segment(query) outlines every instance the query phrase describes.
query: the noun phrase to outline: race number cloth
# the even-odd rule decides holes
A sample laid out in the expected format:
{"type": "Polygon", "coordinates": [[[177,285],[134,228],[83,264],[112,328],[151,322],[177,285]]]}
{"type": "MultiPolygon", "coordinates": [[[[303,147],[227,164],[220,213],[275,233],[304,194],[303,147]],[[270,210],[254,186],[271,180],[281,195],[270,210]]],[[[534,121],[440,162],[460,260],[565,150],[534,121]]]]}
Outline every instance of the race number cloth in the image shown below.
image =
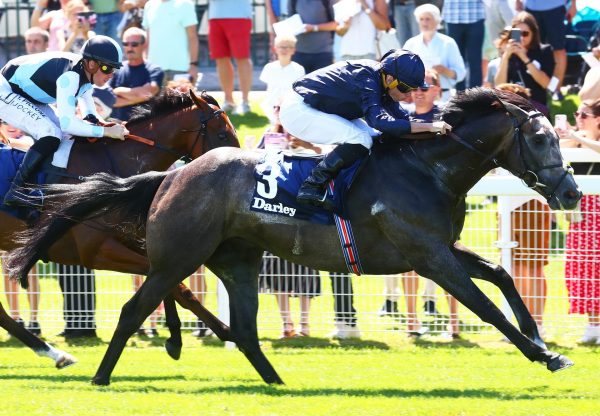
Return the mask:
{"type": "Polygon", "coordinates": [[[267,151],[263,160],[256,167],[254,172],[256,181],[256,185],[250,207],[254,211],[291,217],[327,225],[336,224],[344,257],[349,271],[358,275],[363,274],[350,222],[343,217],[343,205],[345,193],[349,189],[363,160],[359,160],[350,167],[341,171],[335,180],[329,183],[328,190],[328,197],[333,199],[336,210],[335,214],[321,208],[297,203],[296,196],[301,185],[321,158],[307,157],[285,154],[280,151],[267,151]]]}
{"type": "MultiPolygon", "coordinates": [[[[312,170],[321,159],[320,157],[290,155],[280,151],[267,151],[263,160],[256,167],[254,172],[256,183],[250,209],[254,211],[269,213],[305,220],[316,223],[331,225],[335,222],[332,213],[321,208],[297,203],[296,196],[302,183],[309,175],[312,170]]],[[[336,214],[343,217],[343,196],[350,186],[361,161],[357,161],[350,167],[341,171],[334,182],[335,193],[327,198],[333,198],[336,209],[336,214]]]]}

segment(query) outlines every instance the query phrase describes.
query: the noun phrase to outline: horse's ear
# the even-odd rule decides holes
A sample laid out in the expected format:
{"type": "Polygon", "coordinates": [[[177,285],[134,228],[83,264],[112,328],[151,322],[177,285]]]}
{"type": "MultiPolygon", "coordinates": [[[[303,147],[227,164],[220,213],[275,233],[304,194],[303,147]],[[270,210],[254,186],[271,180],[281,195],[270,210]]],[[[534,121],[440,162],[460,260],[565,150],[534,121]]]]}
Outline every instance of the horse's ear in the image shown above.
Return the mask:
{"type": "Polygon", "coordinates": [[[193,88],[190,88],[189,91],[190,96],[193,101],[196,105],[197,107],[202,108],[206,103],[196,96],[196,95],[193,90],[193,88]]]}
{"type": "Polygon", "coordinates": [[[492,102],[491,107],[495,109],[504,109],[504,106],[500,100],[499,99],[492,102]]]}
{"type": "Polygon", "coordinates": [[[523,117],[527,117],[527,112],[521,108],[511,103],[504,101],[500,102],[506,110],[507,111],[519,120],[523,118],[523,117]]]}

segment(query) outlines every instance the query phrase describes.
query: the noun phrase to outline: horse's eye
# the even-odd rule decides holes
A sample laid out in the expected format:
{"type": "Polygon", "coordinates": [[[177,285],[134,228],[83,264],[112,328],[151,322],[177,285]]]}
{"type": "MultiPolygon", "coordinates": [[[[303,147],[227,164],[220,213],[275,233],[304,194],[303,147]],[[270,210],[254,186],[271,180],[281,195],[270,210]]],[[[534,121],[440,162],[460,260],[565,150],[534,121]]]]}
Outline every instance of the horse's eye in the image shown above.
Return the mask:
{"type": "Polygon", "coordinates": [[[533,137],[533,140],[536,145],[539,145],[544,144],[545,140],[545,137],[540,135],[537,135],[533,137]]]}
{"type": "Polygon", "coordinates": [[[225,132],[222,132],[218,133],[217,137],[221,140],[225,140],[227,138],[227,134],[225,132]]]}

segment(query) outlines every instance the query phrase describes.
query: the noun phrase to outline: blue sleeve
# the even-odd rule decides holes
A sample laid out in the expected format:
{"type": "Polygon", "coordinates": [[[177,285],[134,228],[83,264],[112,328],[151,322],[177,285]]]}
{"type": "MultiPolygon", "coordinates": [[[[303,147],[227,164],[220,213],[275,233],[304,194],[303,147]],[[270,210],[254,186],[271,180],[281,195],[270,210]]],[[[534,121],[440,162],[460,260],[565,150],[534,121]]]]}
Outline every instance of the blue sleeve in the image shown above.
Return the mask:
{"type": "Polygon", "coordinates": [[[156,83],[159,87],[162,85],[164,76],[164,71],[159,67],[155,65],[156,66],[153,66],[149,72],[150,80],[151,83],[156,83]]]}
{"type": "Polygon", "coordinates": [[[374,80],[371,74],[362,71],[357,74],[356,80],[359,84],[359,89],[361,93],[361,104],[366,121],[369,126],[382,132],[394,135],[402,135],[410,133],[411,127],[408,114],[398,105],[394,109],[389,105],[385,106],[381,99],[382,94],[381,87],[378,80],[374,80]]]}
{"type": "Polygon", "coordinates": [[[408,114],[405,113],[406,118],[395,118],[381,106],[374,106],[369,108],[369,109],[365,116],[367,123],[370,126],[384,133],[392,135],[404,135],[411,132],[411,126],[408,114]]]}

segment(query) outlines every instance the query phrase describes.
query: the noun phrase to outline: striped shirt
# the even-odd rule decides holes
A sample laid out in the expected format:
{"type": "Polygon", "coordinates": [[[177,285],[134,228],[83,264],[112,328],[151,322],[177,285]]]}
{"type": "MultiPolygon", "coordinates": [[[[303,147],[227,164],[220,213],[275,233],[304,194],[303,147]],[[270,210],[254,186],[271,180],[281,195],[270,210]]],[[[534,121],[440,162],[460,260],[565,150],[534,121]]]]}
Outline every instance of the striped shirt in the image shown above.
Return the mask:
{"type": "Polygon", "coordinates": [[[444,3],[442,13],[442,18],[446,23],[455,24],[467,24],[476,22],[485,18],[484,4],[482,0],[445,0],[444,3]]]}

